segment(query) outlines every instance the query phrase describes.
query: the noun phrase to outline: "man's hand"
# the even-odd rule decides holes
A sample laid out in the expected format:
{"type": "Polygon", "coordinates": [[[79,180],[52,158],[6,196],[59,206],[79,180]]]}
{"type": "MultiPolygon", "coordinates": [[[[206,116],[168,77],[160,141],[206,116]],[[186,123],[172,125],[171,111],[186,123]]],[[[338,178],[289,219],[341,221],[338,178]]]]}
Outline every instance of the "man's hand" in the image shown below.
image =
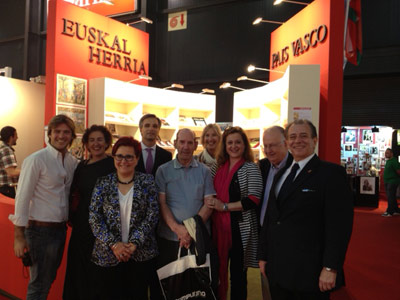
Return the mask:
{"type": "Polygon", "coordinates": [[[263,260],[259,260],[259,265],[260,271],[265,278],[266,276],[265,269],[267,262],[263,260]]]}
{"type": "Polygon", "coordinates": [[[185,247],[187,250],[190,246],[191,242],[191,238],[185,226],[183,225],[178,224],[173,230],[178,237],[178,239],[180,243],[180,247],[185,247]]]}
{"type": "Polygon", "coordinates": [[[15,226],[14,227],[14,252],[17,258],[22,258],[25,252],[29,250],[28,247],[28,246],[24,233],[25,227],[15,226]]]}
{"type": "Polygon", "coordinates": [[[320,274],[319,281],[319,287],[321,292],[329,291],[335,287],[336,281],[337,271],[335,270],[328,271],[324,268],[323,268],[320,274]]]}

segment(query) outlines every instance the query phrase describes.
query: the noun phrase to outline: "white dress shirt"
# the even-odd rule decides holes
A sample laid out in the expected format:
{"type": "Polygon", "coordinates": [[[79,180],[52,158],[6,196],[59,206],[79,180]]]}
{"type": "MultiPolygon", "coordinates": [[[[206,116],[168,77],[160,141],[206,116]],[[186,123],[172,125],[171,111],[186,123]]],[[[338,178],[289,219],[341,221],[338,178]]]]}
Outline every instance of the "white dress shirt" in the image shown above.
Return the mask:
{"type": "Polygon", "coordinates": [[[68,202],[69,194],[74,172],[78,162],[70,153],[66,153],[63,161],[62,154],[49,144],[47,147],[36,152],[27,157],[23,162],[18,184],[15,202],[15,214],[8,217],[16,226],[27,226],[29,220],[33,220],[47,222],[62,222],[68,220],[68,202]]]}
{"type": "Polygon", "coordinates": [[[133,196],[133,185],[130,190],[124,196],[119,190],[119,202],[120,206],[121,224],[121,232],[122,242],[127,243],[129,239],[129,227],[130,223],[132,206],[133,196]]]}
{"type": "Polygon", "coordinates": [[[156,143],[154,146],[150,147],[146,146],[143,142],[141,142],[142,154],[144,164],[146,167],[146,164],[148,153],[146,150],[148,148],[150,148],[154,150],[151,152],[153,157],[153,164],[155,161],[155,157],[156,147],[156,143]]]}
{"type": "Polygon", "coordinates": [[[314,157],[315,153],[312,154],[306,158],[298,162],[293,159],[293,161],[290,167],[286,169],[286,170],[277,183],[275,188],[275,192],[276,198],[279,194],[279,192],[286,178],[289,174],[294,164],[296,163],[299,165],[299,169],[297,170],[295,178],[294,177],[293,182],[295,179],[308,162],[314,157]]]}

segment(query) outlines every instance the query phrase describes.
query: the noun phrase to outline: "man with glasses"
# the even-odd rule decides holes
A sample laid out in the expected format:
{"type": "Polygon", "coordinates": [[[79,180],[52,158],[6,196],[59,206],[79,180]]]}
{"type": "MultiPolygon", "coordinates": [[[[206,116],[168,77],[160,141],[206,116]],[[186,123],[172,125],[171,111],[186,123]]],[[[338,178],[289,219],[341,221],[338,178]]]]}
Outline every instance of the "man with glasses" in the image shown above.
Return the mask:
{"type": "Polygon", "coordinates": [[[294,160],[288,169],[283,169],[276,174],[272,186],[267,210],[260,236],[259,258],[260,271],[268,276],[269,283],[272,299],[277,300],[305,299],[310,300],[328,300],[330,291],[334,288],[338,288],[344,284],[343,265],[352,230],[353,214],[353,197],[352,192],[348,184],[344,168],[336,164],[320,160],[315,151],[317,140],[317,134],[315,126],[309,120],[296,120],[288,125],[285,131],[286,142],[294,160]]]}
{"type": "MultiPolygon", "coordinates": [[[[284,169],[291,165],[293,159],[292,155],[288,151],[288,147],[284,135],[284,129],[279,126],[273,126],[266,129],[263,134],[263,139],[264,151],[266,158],[259,161],[259,166],[262,174],[263,182],[263,189],[262,202],[260,206],[260,223],[261,227],[263,224],[267,208],[269,196],[274,177],[278,172],[279,170],[284,169]]],[[[266,277],[262,275],[261,277],[263,300],[270,300],[268,281],[266,277]]]]}

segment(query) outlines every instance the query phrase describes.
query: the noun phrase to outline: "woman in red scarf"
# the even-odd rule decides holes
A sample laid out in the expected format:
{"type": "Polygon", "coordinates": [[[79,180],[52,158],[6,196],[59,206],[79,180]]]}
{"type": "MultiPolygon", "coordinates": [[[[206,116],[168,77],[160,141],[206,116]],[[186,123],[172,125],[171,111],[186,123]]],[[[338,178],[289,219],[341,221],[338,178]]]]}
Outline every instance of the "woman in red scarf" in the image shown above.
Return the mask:
{"type": "Polygon", "coordinates": [[[231,296],[231,300],[247,300],[247,267],[258,267],[257,255],[258,233],[258,227],[256,211],[262,192],[262,176],[257,166],[253,161],[253,154],[247,137],[241,127],[231,127],[224,131],[219,153],[217,157],[217,163],[212,169],[217,197],[207,203],[214,211],[212,218],[213,222],[212,231],[213,239],[217,247],[220,262],[218,296],[220,300],[226,300],[228,283],[228,263],[230,259],[231,296]]]}

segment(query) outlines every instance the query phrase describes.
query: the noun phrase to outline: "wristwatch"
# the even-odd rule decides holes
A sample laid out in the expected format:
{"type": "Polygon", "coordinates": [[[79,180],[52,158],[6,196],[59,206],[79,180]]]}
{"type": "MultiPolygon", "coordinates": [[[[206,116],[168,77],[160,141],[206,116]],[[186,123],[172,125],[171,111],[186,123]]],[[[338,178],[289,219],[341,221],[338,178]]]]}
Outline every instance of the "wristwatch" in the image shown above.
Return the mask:
{"type": "Polygon", "coordinates": [[[223,205],[223,211],[228,211],[228,205],[229,204],[225,203],[223,205]]]}

